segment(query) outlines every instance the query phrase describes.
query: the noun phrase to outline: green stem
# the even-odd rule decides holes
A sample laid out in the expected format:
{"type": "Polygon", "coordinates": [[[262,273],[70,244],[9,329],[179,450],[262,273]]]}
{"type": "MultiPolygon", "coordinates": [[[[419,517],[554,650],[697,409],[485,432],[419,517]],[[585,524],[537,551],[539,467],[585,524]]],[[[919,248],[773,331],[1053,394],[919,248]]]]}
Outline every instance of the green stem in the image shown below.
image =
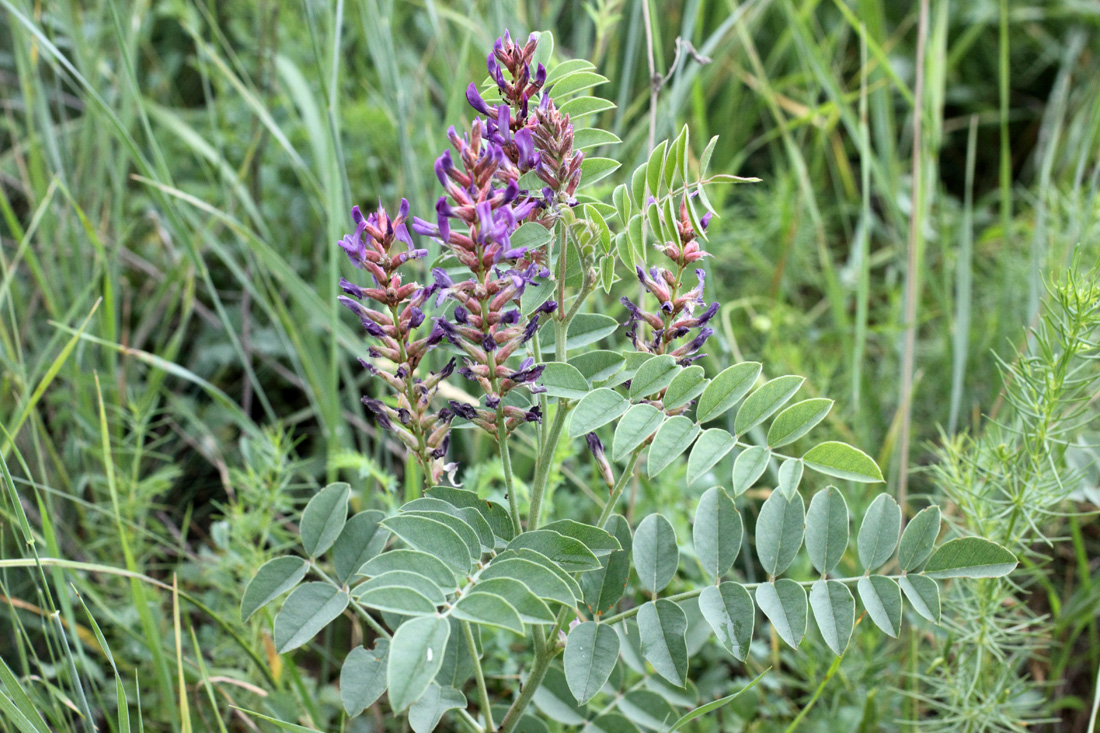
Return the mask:
{"type": "Polygon", "coordinates": [[[528,530],[537,529],[540,523],[541,505],[543,501],[550,471],[567,414],[569,410],[565,401],[558,401],[555,415],[544,443],[540,448],[538,459],[536,464],[528,518],[528,530]]]}
{"type": "Polygon", "coordinates": [[[495,727],[493,721],[490,701],[476,645],[469,622],[463,620],[461,624],[469,651],[474,667],[481,707],[485,722],[484,733],[491,733],[495,727]]]}
{"type": "Polygon", "coordinates": [[[536,629],[536,656],[534,664],[526,680],[522,685],[520,695],[512,704],[498,729],[499,733],[511,733],[527,708],[541,684],[555,654],[546,650],[547,645],[541,627],[536,629]]]}
{"type": "Polygon", "coordinates": [[[633,453],[627,466],[619,477],[611,491],[609,498],[602,511],[599,518],[596,523],[596,526],[603,527],[611,516],[613,509],[624,489],[626,484],[633,475],[635,468],[640,457],[641,447],[633,453]]]}
{"type": "Polygon", "coordinates": [[[507,431],[502,399],[497,408],[497,437],[504,474],[506,491],[509,504],[509,509],[515,534],[520,534],[523,530],[519,514],[518,503],[514,485],[512,468],[507,441],[507,431]]]}
{"type": "Polygon", "coordinates": [[[817,688],[811,699],[786,730],[786,733],[792,733],[814,705],[822,693],[825,687],[839,668],[840,664],[844,657],[844,653],[834,659],[824,678],[817,688]]]}
{"type": "MultiPolygon", "coordinates": [[[[353,601],[350,605],[372,628],[377,633],[387,639],[392,638],[392,635],[383,627],[362,607],[357,603],[353,601]]],[[[314,562],[310,562],[310,569],[322,579],[326,583],[342,591],[346,591],[348,586],[342,585],[332,578],[314,562]]]]}

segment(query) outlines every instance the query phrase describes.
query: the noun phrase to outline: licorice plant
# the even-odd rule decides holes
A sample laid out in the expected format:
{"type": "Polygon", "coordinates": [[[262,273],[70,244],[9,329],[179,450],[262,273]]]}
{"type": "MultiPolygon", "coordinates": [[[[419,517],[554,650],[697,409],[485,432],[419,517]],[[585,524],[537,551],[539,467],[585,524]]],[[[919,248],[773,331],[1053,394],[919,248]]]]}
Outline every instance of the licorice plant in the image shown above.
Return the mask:
{"type": "Polygon", "coordinates": [[[705,189],[743,179],[708,172],[715,139],[695,158],[686,127],[675,140],[662,142],[605,203],[583,191],[620,167],[615,160],[585,155],[587,150],[619,142],[613,134],[578,122],[614,105],[589,93],[605,79],[585,60],[570,60],[548,69],[554,39],[544,32],[517,44],[506,32],[487,57],[489,81],[466,89],[474,122],[446,133],[451,146],[433,164],[443,190],[432,216],[409,219],[409,205],[352,213],[353,232],[338,243],[362,277],[343,281],[340,299],[361,321],[369,344],[362,364],[377,388],[363,402],[381,434],[395,436],[423,470],[425,490],[390,516],[373,509],[348,516],[350,485],[330,484],[309,500],[299,523],[304,556],[284,555],[262,566],[243,594],[244,618],[290,591],[274,623],[274,647],[283,654],[303,645],[348,610],[366,626],[367,643],[350,649],[340,672],[341,699],[349,717],[381,702],[418,732],[432,730],[449,714],[452,726],[481,731],[535,729],[530,704],[544,691],[540,711],[566,725],[590,723],[595,730],[628,730],[649,720],[670,731],[734,698],[740,692],[685,712],[678,697],[652,691],[683,687],[690,681],[686,633],[700,623],[736,660],[746,660],[759,609],[779,639],[797,650],[811,612],[827,646],[841,656],[853,634],[858,596],[868,618],[887,635],[898,636],[905,597],[918,615],[939,623],[939,578],[1004,576],[1017,565],[1010,551],[979,537],[957,537],[935,547],[941,532],[939,508],[924,508],[903,527],[903,509],[885,492],[872,501],[853,542],[863,575],[836,577],[849,545],[849,513],[842,489],[826,485],[805,505],[800,489],[804,468],[845,484],[882,482],[881,470],[867,454],[845,443],[808,438],[834,404],[824,397],[791,402],[805,380],[795,375],[763,380],[761,363],[737,363],[709,377],[699,362],[721,304],[706,293],[704,245],[713,212],[705,189]],[[687,482],[714,481],[697,502],[690,549],[706,582],[674,594],[663,593],[678,573],[681,553],[674,526],[659,512],[633,526],[616,510],[640,463],[652,478],[686,456],[687,482]],[[585,442],[592,471],[606,486],[606,502],[568,517],[544,517],[544,499],[562,456],[561,441],[585,442]],[[505,506],[461,486],[462,469],[449,453],[453,435],[466,429],[487,432],[502,459],[505,506]],[[773,487],[757,513],[753,544],[761,582],[740,582],[731,569],[743,545],[745,492],[760,483],[773,487]],[[520,497],[509,444],[519,436],[536,447],[534,464],[520,497]],[[524,650],[511,684],[488,666],[498,645],[524,650]],[[620,288],[623,322],[592,307],[589,296],[620,288]],[[816,577],[784,577],[804,545],[816,577]],[[619,334],[623,349],[595,350],[592,345],[619,334]],[[642,690],[633,682],[654,674],[669,683],[642,690]],[[438,251],[427,277],[418,263],[438,251]]]}

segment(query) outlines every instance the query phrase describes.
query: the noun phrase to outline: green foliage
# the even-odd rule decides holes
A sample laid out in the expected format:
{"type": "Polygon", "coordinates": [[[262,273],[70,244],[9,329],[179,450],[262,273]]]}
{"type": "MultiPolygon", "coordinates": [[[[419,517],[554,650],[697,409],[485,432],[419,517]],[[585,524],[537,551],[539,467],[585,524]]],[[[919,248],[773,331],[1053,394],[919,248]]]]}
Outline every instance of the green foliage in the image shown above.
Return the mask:
{"type": "MultiPolygon", "coordinates": [[[[932,5],[919,149],[926,199],[910,207],[917,5],[760,3],[746,13],[712,1],[675,5],[614,3],[487,5],[351,3],[35,3],[0,2],[0,84],[9,103],[0,125],[0,439],[4,642],[0,642],[0,727],[31,730],[350,729],[359,713],[397,729],[385,691],[389,636],[413,621],[380,609],[395,587],[432,619],[471,584],[505,577],[528,588],[556,617],[550,626],[514,583],[497,584],[469,637],[452,612],[439,670],[407,710],[411,729],[474,729],[491,706],[496,724],[544,649],[551,659],[516,730],[561,725],[603,730],[758,727],[1012,729],[1087,725],[1098,664],[1096,538],[1082,514],[1095,505],[1095,284],[1087,276],[1041,281],[1095,241],[1096,47],[1082,6],[932,5]],[[426,495],[449,505],[400,506],[421,495],[421,478],[398,443],[373,426],[357,399],[379,388],[354,366],[367,347],[335,303],[348,202],[409,197],[415,213],[432,212],[431,164],[448,125],[470,116],[457,78],[482,78],[491,29],[541,28],[557,21],[558,45],[539,52],[581,124],[573,141],[589,158],[576,221],[569,226],[572,305],[587,265],[597,278],[557,357],[554,327],[540,332],[542,356],[578,370],[546,384],[544,428],[524,427],[510,444],[515,496],[526,510],[542,485],[542,515],[608,531],[623,550],[587,548],[554,560],[514,539],[499,447],[470,429],[454,432],[464,489],[434,486],[426,495]],[[666,388],[634,401],[626,384],[647,360],[622,348],[620,294],[635,294],[634,264],[651,266],[677,212],[671,192],[704,180],[686,213],[696,232],[711,209],[707,291],[724,297],[706,357],[676,372],[666,388]],[[845,543],[826,580],[856,586],[858,623],[840,666],[828,636],[809,630],[793,654],[754,609],[764,572],[757,559],[760,503],[781,492],[809,500],[805,543],[775,587],[808,589],[845,543]],[[812,532],[817,498],[829,480],[860,527],[875,496],[860,480],[897,479],[900,332],[917,328],[911,487],[896,557],[863,576],[860,542],[812,532]],[[690,682],[678,690],[647,666],[632,610],[664,600],[684,611],[690,682]],[[614,389],[624,410],[596,427],[624,484],[611,502],[581,441],[547,439],[593,388],[614,389]],[[607,675],[583,707],[572,698],[556,630],[577,618],[614,635],[607,675]],[[632,574],[631,528],[658,512],[676,537],[677,569],[656,600],[632,574]],[[309,643],[278,657],[304,582],[340,586],[349,607],[309,643]],[[806,375],[801,392],[753,429],[735,429],[745,396],[780,374],[806,375]],[[709,503],[723,491],[743,519],[745,549],[715,578],[727,549],[707,549],[709,503]],[[381,522],[408,516],[448,539],[457,566],[413,548],[381,522]],[[656,476],[649,440],[672,417],[694,440],[656,476]],[[1022,561],[1010,579],[963,579],[977,567],[1005,568],[1007,557],[973,537],[986,537],[1022,561]],[[302,514],[307,498],[350,484],[345,501],[302,514]],[[917,320],[904,318],[899,284],[913,272],[917,320]],[[494,629],[504,603],[516,613],[526,637],[494,629]],[[912,220],[924,241],[912,265],[901,248],[912,220]],[[746,169],[766,180],[753,186],[722,186],[746,169]],[[874,460],[844,449],[813,447],[834,439],[865,448],[874,460]],[[476,686],[475,661],[487,674],[488,704],[476,686]],[[669,74],[651,109],[652,77],[669,74]]],[[[516,246],[557,247],[546,227],[532,223],[512,236],[516,246]]],[[[529,287],[524,314],[557,293],[529,287]]],[[[468,398],[460,379],[441,400],[468,398]]]]}

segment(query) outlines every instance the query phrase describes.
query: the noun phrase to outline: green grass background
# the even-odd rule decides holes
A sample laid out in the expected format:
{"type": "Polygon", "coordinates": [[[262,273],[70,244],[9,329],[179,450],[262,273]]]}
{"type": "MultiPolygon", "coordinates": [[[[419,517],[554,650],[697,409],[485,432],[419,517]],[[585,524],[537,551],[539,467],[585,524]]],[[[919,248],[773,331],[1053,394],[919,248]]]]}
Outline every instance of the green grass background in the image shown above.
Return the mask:
{"type": "MultiPolygon", "coordinates": [[[[270,615],[242,625],[236,610],[244,582],[264,560],[293,545],[295,513],[316,487],[338,478],[353,482],[355,507],[393,507],[419,481],[394,445],[370,426],[358,401],[366,385],[355,362],[366,346],[334,298],[346,261],[334,243],[347,230],[349,206],[408,197],[415,212],[428,212],[437,193],[431,163],[446,144],[446,127],[470,117],[464,84],[484,78],[484,55],[500,31],[552,30],[558,59],[588,58],[612,81],[596,91],[619,105],[599,120],[625,142],[609,153],[631,170],[647,156],[650,125],[659,141],[689,124],[694,141],[720,135],[711,170],[761,178],[762,183],[716,189],[708,295],[724,303],[706,369],[743,359],[761,360],[768,374],[804,373],[809,394],[838,399],[828,429],[874,454],[897,487],[904,438],[913,469],[932,460],[932,446],[957,433],[979,430],[1002,389],[992,349],[1011,361],[1039,309],[1045,275],[1068,265],[1076,248],[1095,262],[1100,168],[1100,4],[1070,0],[930,2],[924,67],[917,69],[918,4],[888,0],[651,1],[654,72],[667,74],[680,37],[711,62],[683,57],[652,105],[646,29],[640,1],[549,0],[508,3],[230,0],[0,0],[0,453],[5,465],[0,527],[0,689],[15,707],[0,709],[0,730],[17,730],[20,706],[37,708],[52,730],[122,730],[123,720],[154,730],[251,730],[234,705],[329,729],[341,729],[334,679],[351,638],[330,630],[309,652],[278,659],[270,648],[270,615]],[[906,348],[906,285],[912,286],[915,341],[906,348]],[[922,109],[921,137],[914,143],[914,107],[922,109]]],[[[893,727],[921,635],[862,639],[801,725],[823,731],[842,718],[893,727]]],[[[782,729],[804,708],[831,664],[828,653],[812,647],[784,658],[785,673],[754,690],[754,730],[782,729]]],[[[1069,730],[1085,730],[1100,651],[1093,643],[1082,654],[1035,660],[1029,672],[1069,730]]],[[[1085,523],[1076,546],[1054,561],[1040,610],[1049,611],[1084,590],[1094,600],[1100,532],[1085,523]]],[[[467,438],[455,446],[474,488],[500,484],[491,442],[467,438]]],[[[656,506],[686,509],[681,475],[636,490],[628,509],[640,517],[656,506]]],[[[563,468],[555,503],[561,511],[590,483],[584,461],[563,468]]],[[[1096,635],[1094,601],[1072,606],[1081,623],[1064,625],[1063,648],[1096,635]]],[[[937,488],[919,471],[908,480],[911,497],[937,488]]],[[[704,676],[746,675],[715,658],[704,676]]],[[[866,498],[849,499],[858,517],[866,498]]]]}

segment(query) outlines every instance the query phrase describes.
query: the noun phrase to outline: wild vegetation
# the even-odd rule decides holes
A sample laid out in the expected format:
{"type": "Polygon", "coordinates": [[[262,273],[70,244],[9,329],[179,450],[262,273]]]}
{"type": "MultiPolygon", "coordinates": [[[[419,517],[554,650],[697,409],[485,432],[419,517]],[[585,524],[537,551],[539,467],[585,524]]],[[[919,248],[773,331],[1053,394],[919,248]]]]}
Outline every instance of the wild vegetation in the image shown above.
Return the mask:
{"type": "MultiPolygon", "coordinates": [[[[1100,284],[1095,276],[1100,103],[1095,10],[1076,3],[700,2],[386,3],[0,2],[0,128],[0,453],[4,486],[0,527],[0,725],[5,730],[367,730],[442,729],[667,730],[684,715],[685,730],[796,729],[1092,730],[1100,707],[1095,447],[1100,284]],[[533,364],[442,379],[422,418],[450,409],[450,443],[408,430],[380,367],[376,317],[337,300],[358,241],[352,206],[420,217],[404,277],[456,293],[431,165],[459,132],[498,111],[484,56],[506,27],[521,44],[536,30],[552,95],[578,95],[572,121],[588,135],[579,192],[563,177],[548,230],[500,257],[537,266],[523,287],[561,286],[516,317],[543,323],[482,345],[420,325],[419,337],[435,341],[424,370],[443,370],[448,348],[473,357],[515,343],[560,365],[573,354],[644,352],[662,315],[659,279],[635,278],[630,264],[704,271],[691,302],[721,304],[684,342],[696,361],[650,372],[649,392],[624,357],[620,380],[533,364]],[[452,606],[468,655],[446,645],[453,686],[430,674],[431,705],[406,684],[384,698],[350,706],[348,693],[368,679],[377,640],[401,636],[386,583],[358,587],[350,610],[286,635],[294,598],[351,580],[347,544],[380,561],[419,541],[426,521],[475,538],[471,568],[520,549],[506,533],[538,527],[542,518],[585,548],[601,567],[580,573],[626,583],[604,612],[590,607],[592,577],[559,603],[546,627],[531,603],[518,627],[445,596],[424,619],[452,606]],[[751,445],[776,447],[774,411],[739,408],[708,416],[706,452],[684,440],[622,446],[618,431],[649,408],[677,427],[707,420],[706,391],[758,363],[741,395],[799,374],[798,462],[774,462],[746,481],[751,445]],[[1022,563],[1010,576],[942,581],[942,612],[920,604],[872,610],[863,572],[959,575],[951,541],[993,540],[1022,563]],[[795,587],[852,580],[850,642],[843,632],[843,590],[822,584],[803,639],[791,623],[783,571],[795,587]],[[571,635],[619,647],[622,661],[578,687],[571,635]],[[731,606],[749,588],[755,635],[718,635],[702,593],[731,606]],[[797,555],[769,546],[778,505],[809,505],[797,555]],[[861,528],[889,534],[896,507],[902,549],[881,556],[861,528]],[[846,555],[821,551],[822,528],[840,532],[835,507],[843,506],[846,555]],[[842,464],[813,452],[821,442],[862,447],[842,464]],[[249,580],[280,564],[282,575],[262,594],[249,580]],[[684,265],[694,236],[710,256],[684,265]],[[590,314],[587,333],[569,328],[577,314],[590,314]],[[664,646],[634,636],[657,628],[664,646]],[[769,613],[758,586],[775,587],[769,613]],[[612,402],[582,411],[592,394],[612,402]]],[[[457,299],[425,296],[453,324],[457,299]]]]}

